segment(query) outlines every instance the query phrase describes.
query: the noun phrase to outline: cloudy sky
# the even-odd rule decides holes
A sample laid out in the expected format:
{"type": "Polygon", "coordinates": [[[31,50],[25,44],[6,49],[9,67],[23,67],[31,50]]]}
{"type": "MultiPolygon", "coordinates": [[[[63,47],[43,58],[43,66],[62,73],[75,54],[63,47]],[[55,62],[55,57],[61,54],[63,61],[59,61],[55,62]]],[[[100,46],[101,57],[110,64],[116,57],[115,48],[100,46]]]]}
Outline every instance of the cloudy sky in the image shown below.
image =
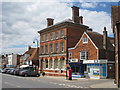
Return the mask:
{"type": "MultiPolygon", "coordinates": [[[[111,28],[111,5],[115,5],[119,4],[116,2],[119,0],[106,0],[110,2],[96,2],[98,1],[92,2],[81,2],[78,0],[75,2],[69,0],[69,2],[64,2],[59,0],[55,0],[50,2],[50,0],[48,0],[45,2],[33,2],[35,1],[27,2],[9,2],[6,0],[5,1],[7,2],[0,2],[0,7],[1,5],[2,9],[0,13],[0,19],[2,22],[2,26],[0,26],[0,28],[2,31],[0,34],[1,39],[0,40],[3,43],[0,43],[0,46],[2,46],[2,52],[0,53],[16,53],[23,54],[27,49],[28,45],[30,45],[34,47],[37,45],[33,44],[33,40],[38,39],[39,41],[39,34],[36,32],[46,27],[46,18],[54,18],[55,22],[56,23],[57,23],[69,18],[71,19],[72,17],[71,6],[76,6],[80,7],[80,16],[81,14],[84,18],[84,24],[92,28],[93,30],[102,34],[103,28],[105,25],[107,28],[109,36],[112,36],[113,34],[111,28]]],[[[17,0],[19,1],[21,0],[17,0]]]]}

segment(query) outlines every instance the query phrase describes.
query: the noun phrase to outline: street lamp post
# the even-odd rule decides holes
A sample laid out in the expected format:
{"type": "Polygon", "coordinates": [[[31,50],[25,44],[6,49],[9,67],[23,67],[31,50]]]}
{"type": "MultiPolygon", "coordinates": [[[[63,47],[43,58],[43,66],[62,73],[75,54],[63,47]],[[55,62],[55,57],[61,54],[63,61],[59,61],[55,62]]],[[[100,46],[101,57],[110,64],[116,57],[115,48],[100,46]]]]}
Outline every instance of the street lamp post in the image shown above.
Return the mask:
{"type": "Polygon", "coordinates": [[[67,72],[68,66],[68,44],[67,46],[68,43],[67,36],[63,38],[66,40],[66,80],[68,80],[68,76],[67,72]]]}
{"type": "Polygon", "coordinates": [[[35,43],[36,40],[37,48],[37,52],[38,64],[38,68],[39,66],[39,43],[38,39],[36,39],[32,42],[35,43]]]}

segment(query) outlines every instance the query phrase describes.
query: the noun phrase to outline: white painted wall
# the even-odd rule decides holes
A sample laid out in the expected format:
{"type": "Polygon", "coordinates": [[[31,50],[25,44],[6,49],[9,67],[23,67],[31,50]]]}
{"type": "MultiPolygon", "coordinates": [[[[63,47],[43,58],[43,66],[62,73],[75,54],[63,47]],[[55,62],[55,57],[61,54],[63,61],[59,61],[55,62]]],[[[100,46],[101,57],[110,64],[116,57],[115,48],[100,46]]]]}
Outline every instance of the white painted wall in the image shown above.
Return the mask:
{"type": "Polygon", "coordinates": [[[10,54],[12,55],[8,55],[8,65],[17,65],[17,54],[10,54]]]}

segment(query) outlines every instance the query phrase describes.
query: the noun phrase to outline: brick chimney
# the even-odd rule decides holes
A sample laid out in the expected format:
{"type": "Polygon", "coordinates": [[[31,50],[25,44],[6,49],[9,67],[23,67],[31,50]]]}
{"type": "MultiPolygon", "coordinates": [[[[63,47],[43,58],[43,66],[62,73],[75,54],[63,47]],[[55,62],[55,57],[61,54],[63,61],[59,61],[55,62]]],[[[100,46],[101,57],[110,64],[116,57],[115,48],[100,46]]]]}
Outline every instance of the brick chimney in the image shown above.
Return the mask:
{"type": "Polygon", "coordinates": [[[79,7],[73,6],[72,9],[72,21],[75,23],[79,23],[79,7]]]}
{"type": "Polygon", "coordinates": [[[54,21],[55,20],[51,18],[47,18],[47,27],[53,25],[54,21]]]}
{"type": "Polygon", "coordinates": [[[79,18],[80,22],[79,20],[80,24],[83,24],[83,16],[80,16],[79,18]]]}
{"type": "Polygon", "coordinates": [[[31,46],[28,46],[28,50],[32,49],[31,48],[31,46]]]}
{"type": "Polygon", "coordinates": [[[104,27],[103,36],[103,47],[106,51],[107,49],[107,34],[106,27],[104,27]]]}

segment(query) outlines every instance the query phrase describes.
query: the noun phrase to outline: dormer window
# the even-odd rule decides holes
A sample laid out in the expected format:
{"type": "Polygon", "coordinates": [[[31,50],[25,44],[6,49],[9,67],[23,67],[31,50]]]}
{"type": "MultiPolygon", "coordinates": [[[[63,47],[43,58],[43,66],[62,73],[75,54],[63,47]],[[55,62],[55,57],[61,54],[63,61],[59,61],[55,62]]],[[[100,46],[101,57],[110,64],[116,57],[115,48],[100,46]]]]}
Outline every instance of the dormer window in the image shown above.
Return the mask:
{"type": "Polygon", "coordinates": [[[82,40],[83,44],[87,44],[88,42],[88,38],[86,37],[85,36],[82,40]]]}

